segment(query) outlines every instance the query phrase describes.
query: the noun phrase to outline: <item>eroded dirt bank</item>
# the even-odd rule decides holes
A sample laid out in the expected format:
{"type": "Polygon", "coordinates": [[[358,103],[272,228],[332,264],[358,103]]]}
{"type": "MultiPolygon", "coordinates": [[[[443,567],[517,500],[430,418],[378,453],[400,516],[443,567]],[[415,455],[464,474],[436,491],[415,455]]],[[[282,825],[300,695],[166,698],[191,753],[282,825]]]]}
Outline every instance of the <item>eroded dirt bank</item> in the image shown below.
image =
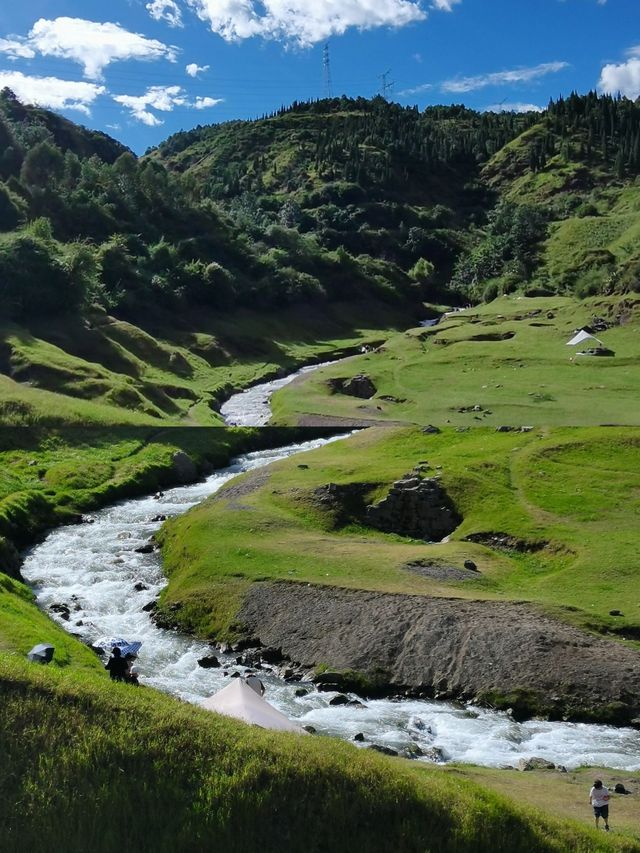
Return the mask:
{"type": "MultiPolygon", "coordinates": [[[[441,698],[476,698],[499,707],[511,707],[522,717],[540,714],[551,717],[640,725],[640,653],[620,644],[604,640],[544,615],[525,603],[474,601],[391,594],[282,582],[253,584],[237,617],[247,633],[300,666],[355,671],[371,680],[370,689],[391,692],[408,691],[441,698]]],[[[336,678],[337,686],[349,687],[349,682],[336,678]]]]}

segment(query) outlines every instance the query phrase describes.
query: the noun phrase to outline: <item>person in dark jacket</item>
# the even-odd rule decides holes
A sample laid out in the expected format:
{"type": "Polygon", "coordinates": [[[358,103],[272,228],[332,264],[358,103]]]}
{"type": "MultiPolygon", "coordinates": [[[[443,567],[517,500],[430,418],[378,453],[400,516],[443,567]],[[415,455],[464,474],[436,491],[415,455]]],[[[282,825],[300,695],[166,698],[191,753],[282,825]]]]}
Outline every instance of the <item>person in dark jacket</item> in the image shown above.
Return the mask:
{"type": "Polygon", "coordinates": [[[128,663],[125,658],[121,657],[121,649],[115,646],[112,650],[112,654],[104,668],[110,673],[110,677],[112,680],[121,681],[125,680],[128,669],[128,663]]]}

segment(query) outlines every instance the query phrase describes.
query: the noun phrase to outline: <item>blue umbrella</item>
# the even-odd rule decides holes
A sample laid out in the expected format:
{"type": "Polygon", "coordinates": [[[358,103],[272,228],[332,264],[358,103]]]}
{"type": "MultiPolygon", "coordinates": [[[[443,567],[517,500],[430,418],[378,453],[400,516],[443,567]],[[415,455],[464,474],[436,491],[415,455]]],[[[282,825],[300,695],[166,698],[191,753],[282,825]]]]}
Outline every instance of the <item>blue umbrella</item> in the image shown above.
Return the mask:
{"type": "Polygon", "coordinates": [[[111,652],[114,647],[118,647],[123,657],[127,654],[137,654],[143,642],[137,641],[130,642],[125,639],[117,637],[106,637],[98,640],[93,643],[93,648],[99,648],[106,652],[111,652]]]}
{"type": "Polygon", "coordinates": [[[54,653],[54,646],[42,643],[44,644],[39,644],[33,647],[27,655],[28,659],[34,662],[45,664],[49,663],[53,659],[54,653]]]}

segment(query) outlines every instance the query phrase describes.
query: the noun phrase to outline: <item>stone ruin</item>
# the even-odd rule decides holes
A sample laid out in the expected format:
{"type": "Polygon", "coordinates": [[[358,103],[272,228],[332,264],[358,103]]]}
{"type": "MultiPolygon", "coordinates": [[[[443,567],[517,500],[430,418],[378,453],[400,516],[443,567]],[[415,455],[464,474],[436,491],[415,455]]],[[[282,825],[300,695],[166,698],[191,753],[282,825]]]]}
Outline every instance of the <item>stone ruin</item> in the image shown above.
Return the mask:
{"type": "Polygon", "coordinates": [[[381,531],[428,541],[440,541],[450,534],[458,527],[462,520],[451,500],[438,480],[433,478],[423,478],[414,471],[394,483],[388,495],[378,503],[367,507],[365,517],[366,523],[381,531]]]}

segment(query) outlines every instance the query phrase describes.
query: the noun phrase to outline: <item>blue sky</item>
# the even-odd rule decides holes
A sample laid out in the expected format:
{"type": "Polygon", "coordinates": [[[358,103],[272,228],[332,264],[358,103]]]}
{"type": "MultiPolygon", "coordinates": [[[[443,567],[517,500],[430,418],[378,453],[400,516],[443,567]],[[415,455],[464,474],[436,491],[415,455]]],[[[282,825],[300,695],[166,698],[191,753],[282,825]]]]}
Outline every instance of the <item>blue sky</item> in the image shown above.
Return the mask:
{"type": "Polygon", "coordinates": [[[87,125],[105,130],[140,152],[179,129],[236,118],[256,117],[291,101],[324,96],[323,47],[328,40],[333,93],[370,96],[381,89],[381,75],[389,69],[390,98],[404,104],[464,103],[477,109],[543,107],[551,97],[594,88],[640,97],[640,0],[110,0],[28,0],[22,3],[3,0],[0,10],[0,86],[8,85],[25,101],[41,103],[87,125]]]}

